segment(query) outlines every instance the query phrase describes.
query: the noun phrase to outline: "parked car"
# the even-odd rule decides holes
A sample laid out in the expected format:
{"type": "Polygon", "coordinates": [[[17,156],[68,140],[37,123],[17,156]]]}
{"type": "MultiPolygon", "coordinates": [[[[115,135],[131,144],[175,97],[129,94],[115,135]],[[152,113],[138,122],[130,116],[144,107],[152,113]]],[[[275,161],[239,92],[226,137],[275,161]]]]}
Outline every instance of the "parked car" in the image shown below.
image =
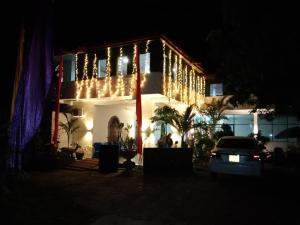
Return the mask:
{"type": "Polygon", "coordinates": [[[261,147],[260,149],[257,142],[255,138],[251,137],[225,136],[219,139],[214,148],[210,153],[209,169],[211,173],[214,177],[218,174],[233,174],[242,175],[257,176],[261,176],[262,172],[261,147]]]}

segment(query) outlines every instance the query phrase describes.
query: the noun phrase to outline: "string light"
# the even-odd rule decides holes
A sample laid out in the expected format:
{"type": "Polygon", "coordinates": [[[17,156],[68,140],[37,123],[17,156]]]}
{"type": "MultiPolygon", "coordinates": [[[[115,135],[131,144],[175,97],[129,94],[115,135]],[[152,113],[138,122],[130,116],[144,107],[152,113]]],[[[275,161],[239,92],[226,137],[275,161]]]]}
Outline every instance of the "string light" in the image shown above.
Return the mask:
{"type": "Polygon", "coordinates": [[[204,77],[202,77],[202,95],[205,96],[205,91],[206,81],[204,77]]]}
{"type": "Polygon", "coordinates": [[[133,52],[132,69],[132,71],[130,83],[130,94],[133,98],[134,96],[136,86],[136,82],[137,68],[136,59],[137,49],[137,45],[135,44],[134,43],[133,52]]]}
{"type": "Polygon", "coordinates": [[[145,65],[144,63],[145,72],[142,76],[141,83],[141,88],[143,88],[145,84],[146,80],[146,76],[149,72],[150,74],[150,63],[149,59],[150,61],[149,52],[149,45],[151,41],[152,40],[147,40],[146,44],[145,55],[145,63],[144,61],[145,65]]]}
{"type": "Polygon", "coordinates": [[[180,54],[179,61],[178,75],[179,91],[179,96],[181,102],[183,98],[183,86],[182,71],[182,57],[180,54]]]}
{"type": "Polygon", "coordinates": [[[191,104],[199,102],[200,98],[205,96],[205,79],[202,73],[201,69],[198,69],[185,58],[170,46],[168,45],[169,49],[168,56],[168,69],[166,66],[166,57],[167,59],[166,50],[166,42],[161,39],[163,52],[163,77],[162,81],[163,85],[163,94],[170,99],[172,97],[186,104],[191,104]],[[172,54],[174,54],[174,66],[173,64],[174,79],[172,79],[172,54]]]}
{"type": "Polygon", "coordinates": [[[164,40],[162,40],[163,46],[163,95],[167,95],[166,86],[166,59],[167,55],[166,57],[165,45],[166,45],[164,40]]]}
{"type": "Polygon", "coordinates": [[[178,82],[178,78],[177,74],[178,76],[177,72],[178,70],[177,59],[177,55],[175,55],[174,62],[173,70],[174,76],[174,85],[173,98],[175,99],[177,94],[179,93],[178,82]]]}
{"type": "Polygon", "coordinates": [[[124,96],[124,90],[123,73],[122,69],[123,59],[124,61],[123,56],[123,49],[124,48],[120,47],[120,53],[119,57],[118,64],[117,86],[113,95],[113,97],[117,96],[118,95],[124,96]]]}
{"type": "Polygon", "coordinates": [[[110,96],[111,96],[111,62],[110,64],[111,58],[111,48],[109,47],[107,47],[107,52],[106,69],[106,75],[104,83],[103,92],[103,94],[102,95],[98,94],[98,96],[102,96],[102,97],[107,95],[110,96]]]}
{"type": "Polygon", "coordinates": [[[89,91],[89,96],[91,96],[91,90],[96,88],[96,93],[98,93],[97,80],[98,71],[97,64],[97,56],[95,53],[94,56],[93,67],[92,78],[89,91]]]}
{"type": "MultiPolygon", "coordinates": [[[[202,73],[195,72],[196,68],[187,61],[181,54],[177,53],[170,47],[167,56],[166,54],[166,44],[164,40],[162,40],[163,56],[163,76],[162,80],[163,86],[163,94],[170,98],[176,99],[187,104],[200,103],[201,98],[205,96],[205,79],[202,73]],[[168,69],[167,66],[167,58],[168,56],[168,69]],[[174,80],[172,75],[174,72],[174,80]]],[[[79,81],[78,70],[78,54],[75,55],[76,96],[76,100],[82,97],[82,91],[85,90],[85,98],[90,98],[93,90],[95,90],[98,98],[105,96],[123,96],[127,93],[134,97],[136,85],[136,76],[137,72],[136,57],[137,45],[135,44],[133,48],[132,72],[130,80],[127,80],[123,73],[122,67],[124,62],[123,49],[121,46],[118,63],[118,67],[116,84],[113,92],[112,93],[111,62],[111,48],[107,47],[106,75],[101,90],[101,80],[98,80],[97,54],[94,54],[92,74],[91,80],[88,77],[88,70],[89,62],[87,52],[85,55],[82,77],[79,81]],[[125,85],[129,85],[128,92],[125,92],[125,85]]],[[[146,41],[145,56],[144,66],[145,70],[141,77],[141,87],[143,87],[146,80],[146,74],[149,72],[147,68],[149,68],[149,56],[148,58],[150,40],[146,41]]]]}
{"type": "MultiPolygon", "coordinates": [[[[83,80],[82,78],[83,82],[81,83],[82,85],[82,87],[84,83],[84,85],[86,90],[86,98],[88,97],[89,87],[88,71],[88,55],[86,52],[84,61],[83,74],[83,80]]],[[[83,87],[80,89],[82,90],[83,87]]]]}
{"type": "Polygon", "coordinates": [[[187,66],[188,65],[185,65],[184,74],[184,83],[183,90],[184,88],[183,93],[183,102],[187,104],[188,104],[188,90],[187,92],[188,86],[187,86],[188,84],[188,78],[187,73],[188,75],[187,69],[188,71],[187,66]]]}
{"type": "Polygon", "coordinates": [[[81,79],[79,82],[78,73],[78,54],[75,54],[75,69],[76,85],[76,99],[78,100],[80,98],[81,90],[81,79]]]}
{"type": "Polygon", "coordinates": [[[168,68],[169,66],[168,75],[168,95],[167,95],[169,98],[169,100],[172,96],[172,52],[170,48],[169,50],[169,61],[168,68]]]}

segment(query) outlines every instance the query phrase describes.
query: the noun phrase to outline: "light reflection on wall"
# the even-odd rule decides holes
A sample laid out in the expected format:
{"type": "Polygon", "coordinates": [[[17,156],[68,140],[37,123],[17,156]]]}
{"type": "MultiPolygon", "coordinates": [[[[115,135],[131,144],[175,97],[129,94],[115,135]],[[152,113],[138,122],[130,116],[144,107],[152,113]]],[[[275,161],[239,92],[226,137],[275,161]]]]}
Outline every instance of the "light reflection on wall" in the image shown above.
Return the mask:
{"type": "Polygon", "coordinates": [[[93,135],[91,131],[87,131],[83,138],[85,141],[92,141],[93,137],[93,135]]]}

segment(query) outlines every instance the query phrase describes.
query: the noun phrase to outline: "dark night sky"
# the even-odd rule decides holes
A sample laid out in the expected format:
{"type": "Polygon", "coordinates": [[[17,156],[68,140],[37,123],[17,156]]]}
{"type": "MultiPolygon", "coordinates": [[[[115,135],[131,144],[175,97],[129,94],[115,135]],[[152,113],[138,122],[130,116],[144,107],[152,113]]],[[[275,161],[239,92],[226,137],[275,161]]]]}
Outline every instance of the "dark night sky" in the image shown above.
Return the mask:
{"type": "Polygon", "coordinates": [[[153,34],[164,34],[174,41],[196,59],[199,60],[203,55],[202,47],[206,36],[211,29],[217,27],[220,23],[221,19],[220,14],[220,1],[215,1],[199,2],[187,0],[185,4],[172,1],[163,1],[153,0],[129,2],[131,1],[102,1],[97,6],[93,0],[79,3],[73,3],[57,1],[55,9],[56,19],[55,21],[57,34],[56,39],[57,47],[62,46],[65,48],[89,44],[98,44],[102,42],[118,41],[126,38],[145,36],[153,34]]]}
{"type": "MultiPolygon", "coordinates": [[[[56,49],[69,49],[90,44],[99,44],[152,34],[163,34],[167,36],[192,57],[196,62],[201,62],[206,70],[210,73],[222,74],[223,71],[235,69],[235,78],[241,73],[254,79],[248,85],[256,85],[260,82],[259,91],[261,96],[267,96],[267,101],[280,98],[280,102],[291,101],[297,101],[294,91],[298,88],[297,73],[299,50],[298,14],[296,5],[293,1],[277,2],[245,0],[244,1],[224,0],[198,1],[186,0],[181,2],[156,0],[140,1],[102,1],[98,5],[93,1],[86,0],[79,3],[71,3],[67,1],[57,1],[55,7],[56,49]]],[[[242,88],[247,87],[247,82],[242,88]]]]}
{"type": "MultiPolygon", "coordinates": [[[[244,53],[247,62],[254,59],[256,65],[265,77],[272,78],[269,82],[276,85],[264,85],[273,93],[277,93],[279,89],[284,90],[283,94],[274,96],[274,98],[289,98],[298,86],[296,79],[298,75],[298,59],[300,54],[299,41],[299,22],[296,3],[289,2],[235,1],[216,0],[206,1],[198,1],[186,0],[181,2],[156,0],[140,1],[96,1],[54,0],[54,28],[55,50],[71,50],[84,45],[98,45],[115,41],[154,34],[165,34],[194,59],[201,62],[209,72],[218,71],[223,62],[214,58],[221,55],[218,43],[206,41],[208,36],[212,40],[225,31],[230,34],[227,38],[227,42],[232,42],[232,47],[246,49],[244,53]],[[212,58],[211,53],[216,54],[212,58]],[[283,79],[279,79],[280,75],[283,79]]],[[[1,21],[4,21],[5,39],[2,51],[8,57],[3,70],[8,82],[6,88],[0,90],[1,101],[5,107],[9,105],[9,98],[15,67],[18,27],[21,15],[28,15],[28,11],[34,12],[35,7],[24,2],[18,7],[17,1],[8,1],[5,13],[1,14],[1,21]]]]}

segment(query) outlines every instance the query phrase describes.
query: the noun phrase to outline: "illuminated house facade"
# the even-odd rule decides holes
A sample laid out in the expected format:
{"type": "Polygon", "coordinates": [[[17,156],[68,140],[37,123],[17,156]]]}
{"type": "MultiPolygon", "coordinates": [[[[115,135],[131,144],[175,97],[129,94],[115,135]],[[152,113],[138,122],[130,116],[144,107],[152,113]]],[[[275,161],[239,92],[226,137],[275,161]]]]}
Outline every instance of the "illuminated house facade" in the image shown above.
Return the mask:
{"type": "MultiPolygon", "coordinates": [[[[136,81],[137,69],[135,55],[138,46],[140,63],[142,106],[142,130],[153,130],[147,137],[143,131],[143,140],[144,146],[155,146],[160,134],[160,127],[150,123],[149,119],[154,115],[154,110],[158,107],[167,104],[181,111],[185,110],[186,106],[193,104],[200,106],[205,101],[205,71],[199,64],[195,64],[185,53],[164,36],[156,37],[113,44],[96,48],[82,50],[71,53],[64,54],[62,90],[59,103],[71,106],[76,110],[80,125],[80,130],[72,136],[72,142],[77,142],[81,145],[91,148],[93,143],[98,142],[103,143],[114,140],[114,130],[119,122],[133,126],[129,133],[134,137],[136,124],[135,107],[136,81]]],[[[66,136],[60,131],[60,147],[66,146],[66,136]]],[[[172,129],[173,140],[181,141],[177,133],[172,129]]],[[[64,117],[60,115],[60,121],[64,121],[64,117]]]]}

